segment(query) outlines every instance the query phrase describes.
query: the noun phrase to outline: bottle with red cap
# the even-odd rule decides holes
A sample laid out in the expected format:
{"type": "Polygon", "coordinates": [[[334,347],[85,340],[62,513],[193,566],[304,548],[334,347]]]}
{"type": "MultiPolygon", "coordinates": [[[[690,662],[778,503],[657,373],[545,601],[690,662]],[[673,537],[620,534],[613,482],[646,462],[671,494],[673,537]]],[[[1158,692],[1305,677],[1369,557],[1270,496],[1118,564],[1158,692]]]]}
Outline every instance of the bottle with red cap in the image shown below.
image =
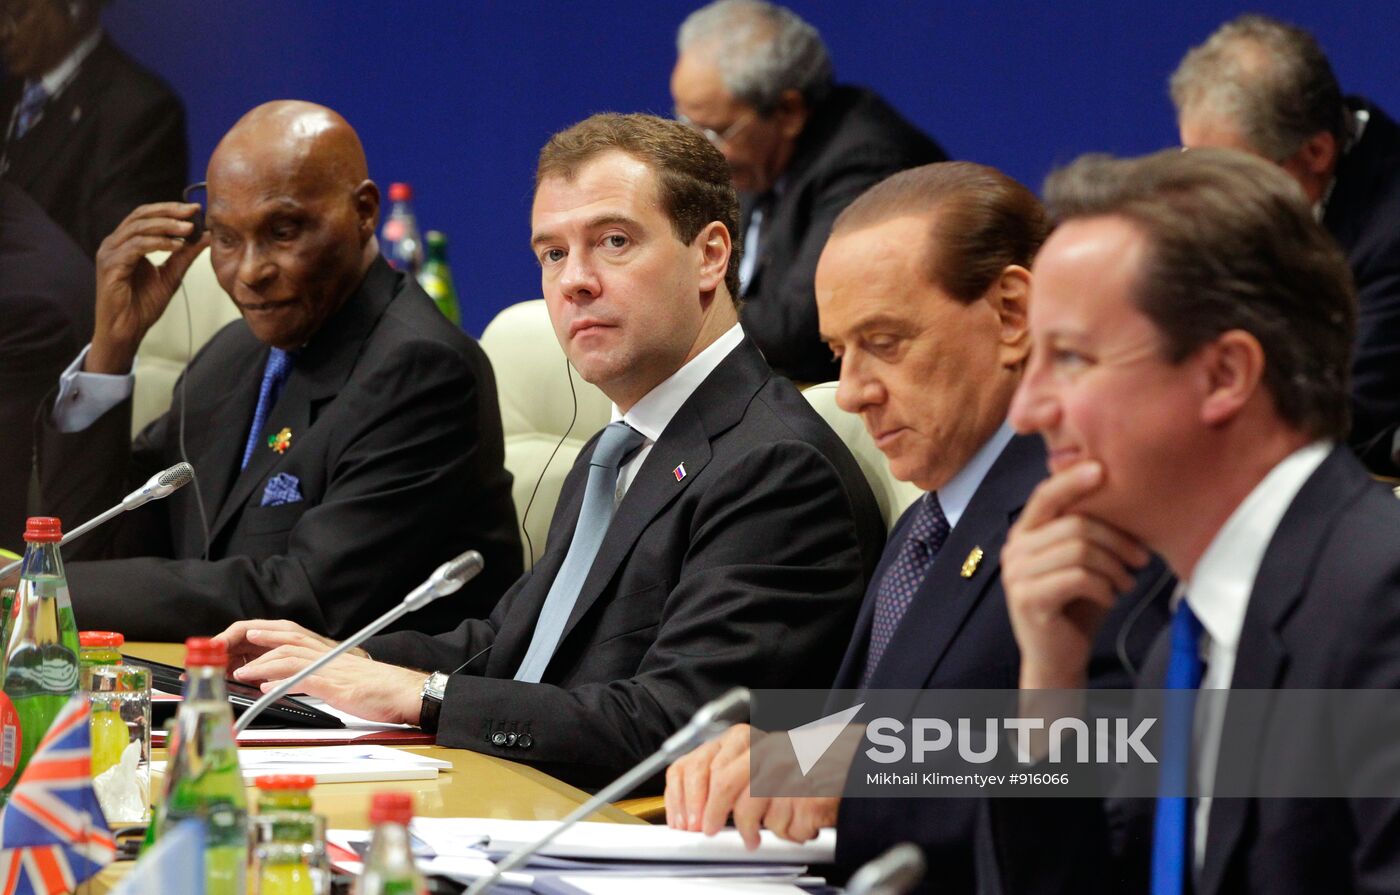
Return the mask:
{"type": "Polygon", "coordinates": [[[392,266],[417,278],[423,266],[424,260],[423,244],[412,205],[413,193],[410,183],[396,182],[390,185],[389,192],[391,208],[381,231],[381,252],[392,266]]]}
{"type": "Polygon", "coordinates": [[[363,872],[354,891],[359,895],[426,895],[427,889],[414,861],[408,828],[413,816],[412,795],[401,792],[381,792],[373,794],[370,813],[372,831],[369,849],[363,872]]]}
{"type": "Polygon", "coordinates": [[[227,651],[226,643],[208,638],[191,638],[186,641],[186,677],[183,696],[168,747],[169,759],[164,779],[163,798],[157,813],[157,837],[164,834],[182,821],[197,817],[205,823],[206,895],[244,895],[248,842],[246,801],[233,730],[233,718],[225,686],[227,651]]]}
{"type": "Polygon", "coordinates": [[[0,705],[0,804],[7,800],[17,780],[56,716],[78,688],[79,640],[58,545],[62,537],[60,519],[49,517],[30,517],[25,532],[26,549],[5,650],[3,694],[0,705]]]}

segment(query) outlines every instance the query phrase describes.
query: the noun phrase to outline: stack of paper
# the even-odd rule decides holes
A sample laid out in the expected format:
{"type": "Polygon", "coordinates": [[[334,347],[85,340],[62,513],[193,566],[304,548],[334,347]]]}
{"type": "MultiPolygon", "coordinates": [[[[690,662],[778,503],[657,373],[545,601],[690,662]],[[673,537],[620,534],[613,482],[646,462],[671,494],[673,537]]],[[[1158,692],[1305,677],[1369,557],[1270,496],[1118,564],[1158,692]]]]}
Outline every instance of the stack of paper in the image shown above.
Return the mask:
{"type": "MultiPolygon", "coordinates": [[[[825,829],[816,841],[801,845],[785,842],[765,831],[760,849],[750,852],[733,829],[712,838],[659,826],[594,823],[580,823],[557,839],[519,872],[505,874],[506,884],[546,895],[590,895],[607,892],[648,895],[661,891],[669,893],[731,891],[768,895],[802,892],[795,884],[819,885],[821,880],[805,875],[809,864],[831,863],[834,853],[835,831],[825,829]]],[[[466,883],[492,872],[496,859],[552,829],[555,821],[526,821],[483,818],[414,818],[412,831],[422,872],[466,883]]],[[[348,854],[363,851],[369,834],[362,831],[331,830],[327,839],[348,854]]],[[[354,861],[343,868],[356,873],[354,861]]]]}
{"type": "MultiPolygon", "coordinates": [[[[239,749],[239,762],[244,777],[251,783],[256,777],[274,774],[294,774],[315,776],[318,784],[338,782],[368,782],[434,779],[440,771],[450,769],[452,763],[420,754],[378,745],[351,745],[343,746],[301,747],[293,749],[239,749]]],[[[151,762],[154,773],[163,773],[167,762],[151,762]]]]}

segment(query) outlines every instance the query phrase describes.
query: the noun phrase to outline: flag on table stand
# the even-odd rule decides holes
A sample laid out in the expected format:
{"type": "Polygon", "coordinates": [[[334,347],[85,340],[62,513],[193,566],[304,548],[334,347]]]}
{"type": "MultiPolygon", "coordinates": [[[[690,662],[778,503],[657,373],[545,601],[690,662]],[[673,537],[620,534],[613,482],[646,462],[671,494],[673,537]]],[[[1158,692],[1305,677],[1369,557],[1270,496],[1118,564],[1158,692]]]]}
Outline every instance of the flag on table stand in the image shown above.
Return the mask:
{"type": "Polygon", "coordinates": [[[70,892],[113,860],[116,848],[92,786],[89,704],[82,694],[71,699],[57,716],[17,783],[0,819],[0,892],[45,895],[70,892]]]}
{"type": "Polygon", "coordinates": [[[131,871],[110,895],[201,895],[205,892],[204,841],[204,826],[200,820],[188,820],[182,822],[160,837],[155,846],[144,853],[131,871]]]}

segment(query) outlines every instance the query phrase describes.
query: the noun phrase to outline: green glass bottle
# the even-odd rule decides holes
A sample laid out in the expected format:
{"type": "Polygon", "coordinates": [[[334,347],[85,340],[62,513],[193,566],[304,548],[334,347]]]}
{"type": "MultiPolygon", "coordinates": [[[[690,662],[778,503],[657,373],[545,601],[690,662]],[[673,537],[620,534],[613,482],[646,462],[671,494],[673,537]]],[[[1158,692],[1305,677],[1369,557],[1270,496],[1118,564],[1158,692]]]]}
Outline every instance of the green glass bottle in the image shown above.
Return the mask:
{"type": "Polygon", "coordinates": [[[438,230],[428,231],[426,238],[428,250],[427,260],[419,276],[419,283],[432,299],[442,313],[455,325],[460,326],[461,322],[460,305],[446,258],[446,236],[438,230]]]}
{"type": "Polygon", "coordinates": [[[163,798],[158,813],[157,838],[182,821],[194,817],[202,819],[206,827],[206,895],[244,895],[248,844],[246,797],[232,728],[233,720],[225,685],[227,651],[225,643],[207,638],[191,638],[186,641],[186,678],[183,697],[168,747],[169,761],[164,779],[163,798]]]}
{"type": "Polygon", "coordinates": [[[427,890],[415,864],[408,828],[413,816],[412,795],[400,792],[377,792],[372,795],[370,815],[372,829],[370,843],[363,871],[354,890],[355,895],[424,895],[427,890]]]}
{"type": "Polygon", "coordinates": [[[0,778],[4,778],[0,804],[7,800],[24,769],[58,713],[78,689],[79,643],[59,548],[62,535],[60,520],[50,517],[30,517],[25,532],[26,550],[15,600],[16,608],[5,649],[4,704],[0,706],[0,778]]]}

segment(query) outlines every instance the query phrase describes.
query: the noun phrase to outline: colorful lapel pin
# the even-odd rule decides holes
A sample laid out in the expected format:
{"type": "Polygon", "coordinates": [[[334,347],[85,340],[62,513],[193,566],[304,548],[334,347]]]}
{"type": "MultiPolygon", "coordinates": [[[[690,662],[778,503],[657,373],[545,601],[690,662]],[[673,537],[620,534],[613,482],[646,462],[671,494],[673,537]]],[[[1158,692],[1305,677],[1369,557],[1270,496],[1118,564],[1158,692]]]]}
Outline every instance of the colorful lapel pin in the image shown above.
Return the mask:
{"type": "Polygon", "coordinates": [[[983,549],[979,546],[975,546],[970,552],[961,567],[960,572],[962,578],[971,578],[977,570],[984,555],[983,549]]]}
{"type": "Polygon", "coordinates": [[[284,428],[274,435],[269,436],[267,441],[268,447],[280,455],[285,453],[291,444],[292,438],[292,433],[290,428],[284,428]]]}
{"type": "Polygon", "coordinates": [[[680,463],[673,471],[674,476],[677,482],[683,480],[687,474],[684,463],[680,463]]]}

